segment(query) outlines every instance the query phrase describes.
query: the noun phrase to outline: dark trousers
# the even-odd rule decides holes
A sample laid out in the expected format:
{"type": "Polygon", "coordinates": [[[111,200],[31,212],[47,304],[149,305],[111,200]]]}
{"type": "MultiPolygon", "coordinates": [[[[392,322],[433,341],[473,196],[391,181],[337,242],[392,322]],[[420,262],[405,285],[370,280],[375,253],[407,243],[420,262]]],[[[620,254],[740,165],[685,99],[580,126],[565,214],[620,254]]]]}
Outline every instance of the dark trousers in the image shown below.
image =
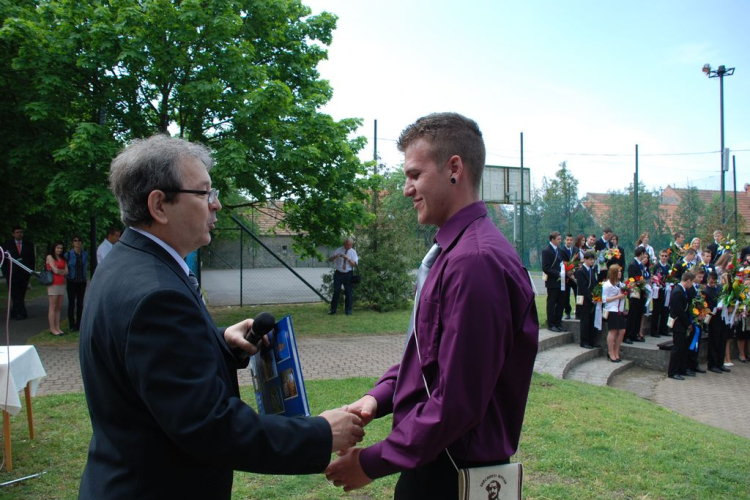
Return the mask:
{"type": "Polygon", "coordinates": [[[644,312],[645,299],[639,297],[638,299],[630,297],[629,300],[629,309],[626,326],[626,333],[625,337],[631,340],[635,340],[639,334],[641,325],[641,322],[644,312]]]}
{"type": "Polygon", "coordinates": [[[729,328],[724,322],[719,315],[715,315],[712,319],[708,326],[708,345],[707,358],[708,368],[717,368],[723,366],[727,341],[729,337],[729,328]]]}
{"type": "Polygon", "coordinates": [[[25,319],[27,316],[27,311],[25,305],[25,296],[27,291],[30,275],[25,271],[18,267],[14,267],[13,272],[12,281],[8,280],[9,291],[12,303],[11,308],[11,317],[15,319],[25,319]]]}
{"type": "Polygon", "coordinates": [[[80,320],[82,313],[86,288],[86,282],[69,282],[67,284],[68,306],[68,313],[69,325],[71,329],[78,329],[80,325],[80,320]]]}
{"type": "Polygon", "coordinates": [[[593,304],[584,302],[584,304],[580,306],[580,345],[582,346],[585,344],[594,346],[596,334],[596,330],[594,326],[595,318],[595,308],[593,304]]]}
{"type": "Polygon", "coordinates": [[[687,352],[688,346],[687,341],[688,337],[688,333],[684,331],[676,331],[672,329],[673,345],[670,356],[668,371],[668,376],[683,375],[687,372],[687,352]]]}
{"type": "Polygon", "coordinates": [[[563,302],[565,298],[565,291],[560,290],[559,284],[555,287],[547,288],[547,299],[546,306],[548,327],[555,326],[561,327],[561,325],[563,310],[563,302]]]}
{"type": "Polygon", "coordinates": [[[668,308],[664,307],[665,298],[663,290],[659,290],[660,294],[658,298],[653,300],[653,308],[651,316],[651,335],[667,335],[668,331],[667,324],[669,312],[668,308]]]}
{"type": "MultiPolygon", "coordinates": [[[[700,338],[698,340],[697,347],[696,351],[689,348],[691,346],[697,330],[694,329],[693,333],[687,336],[686,341],[686,350],[687,368],[696,372],[699,367],[699,360],[700,338]]],[[[703,330],[704,324],[700,324],[699,326],[701,333],[703,330]]]]}
{"type": "MultiPolygon", "coordinates": [[[[420,500],[424,499],[435,500],[456,500],[458,496],[458,471],[443,451],[435,461],[418,468],[402,472],[396,485],[394,495],[394,500],[420,500]]],[[[488,466],[510,463],[507,459],[494,462],[487,462],[477,463],[461,461],[456,461],[459,468],[488,466]]]]}
{"type": "Polygon", "coordinates": [[[577,294],[577,286],[575,282],[571,280],[568,284],[564,293],[564,297],[563,306],[565,314],[570,315],[572,311],[570,300],[571,290],[572,290],[574,298],[577,294]]]}
{"type": "Polygon", "coordinates": [[[352,276],[353,272],[351,271],[344,273],[335,270],[334,275],[334,288],[330,311],[334,313],[336,312],[340,296],[340,289],[343,284],[345,295],[345,311],[348,315],[352,312],[353,292],[352,276]]]}

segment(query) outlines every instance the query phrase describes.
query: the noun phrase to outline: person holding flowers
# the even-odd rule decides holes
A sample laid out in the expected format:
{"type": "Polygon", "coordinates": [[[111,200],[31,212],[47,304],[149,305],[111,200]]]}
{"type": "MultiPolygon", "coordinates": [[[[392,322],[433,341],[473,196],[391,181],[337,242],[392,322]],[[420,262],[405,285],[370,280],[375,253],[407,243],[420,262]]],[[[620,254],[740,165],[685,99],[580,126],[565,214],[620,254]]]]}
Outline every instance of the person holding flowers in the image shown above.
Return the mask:
{"type": "Polygon", "coordinates": [[[565,315],[565,319],[571,319],[570,291],[572,290],[574,298],[577,294],[577,289],[574,277],[574,272],[580,264],[579,251],[573,244],[573,238],[572,234],[566,234],[564,245],[561,250],[565,259],[566,279],[566,288],[564,292],[563,307],[565,315]]]}
{"type": "Polygon", "coordinates": [[[682,274],[680,283],[674,288],[670,300],[669,310],[673,323],[671,328],[673,341],[668,370],[668,378],[684,381],[683,375],[694,375],[693,371],[688,371],[687,360],[688,336],[693,332],[691,304],[688,289],[693,288],[694,273],[687,271],[682,274]]]}
{"type": "Polygon", "coordinates": [[[607,279],[602,286],[602,303],[607,315],[608,337],[607,335],[608,358],[611,362],[619,363],[621,360],[619,356],[620,348],[624,338],[626,323],[625,300],[627,296],[627,290],[625,286],[621,281],[622,277],[622,268],[617,264],[613,264],[608,271],[607,279]]]}
{"type": "Polygon", "coordinates": [[[707,372],[699,367],[699,352],[700,340],[703,329],[705,328],[704,321],[710,311],[703,295],[703,287],[702,283],[705,276],[705,271],[701,265],[696,265],[692,271],[695,276],[692,289],[688,290],[690,300],[692,309],[694,326],[694,334],[688,338],[687,365],[689,370],[698,373],[704,374],[707,372]]]}
{"type": "MultiPolygon", "coordinates": [[[[584,260],[583,264],[575,273],[575,279],[578,286],[577,304],[580,302],[580,343],[581,347],[592,349],[597,347],[595,343],[596,330],[594,326],[594,309],[595,305],[593,291],[598,284],[596,277],[598,273],[594,267],[596,258],[595,252],[588,251],[584,255],[584,260]]],[[[600,296],[597,300],[601,300],[600,296]]]]}
{"type": "Polygon", "coordinates": [[[625,261],[624,250],[619,245],[619,237],[615,234],[613,234],[610,239],[610,249],[605,251],[605,257],[607,268],[614,264],[618,264],[622,270],[625,266],[625,261]]]}
{"type": "Polygon", "coordinates": [[[664,249],[659,252],[659,261],[652,267],[652,280],[653,302],[650,333],[652,337],[659,338],[663,335],[669,334],[667,328],[668,308],[665,306],[667,289],[672,286],[668,281],[671,268],[668,262],[668,249],[664,249]]]}
{"type": "MultiPolygon", "coordinates": [[[[630,344],[634,342],[646,342],[642,334],[641,336],[641,324],[644,313],[644,308],[646,301],[645,293],[640,292],[645,286],[631,287],[629,302],[629,311],[627,321],[625,338],[624,342],[630,344]]],[[[650,276],[649,272],[645,265],[648,260],[648,255],[646,251],[642,246],[635,250],[635,257],[628,267],[628,282],[634,285],[645,280],[644,286],[650,276]]]]}
{"type": "MultiPolygon", "coordinates": [[[[710,311],[710,321],[707,326],[708,332],[707,367],[708,371],[719,374],[732,371],[730,369],[723,366],[725,349],[727,339],[723,328],[724,324],[722,319],[717,311],[720,290],[718,286],[718,274],[714,271],[708,272],[707,284],[704,290],[704,295],[707,307],[710,311]]],[[[710,253],[710,249],[705,251],[710,253]]]]}
{"type": "Polygon", "coordinates": [[[561,277],[561,265],[564,261],[564,257],[562,252],[559,247],[562,238],[560,232],[554,231],[549,234],[549,244],[541,251],[542,261],[542,267],[547,293],[546,305],[547,319],[547,326],[549,330],[557,333],[565,331],[562,324],[563,302],[565,289],[564,282],[560,281],[566,279],[564,273],[561,277]]]}

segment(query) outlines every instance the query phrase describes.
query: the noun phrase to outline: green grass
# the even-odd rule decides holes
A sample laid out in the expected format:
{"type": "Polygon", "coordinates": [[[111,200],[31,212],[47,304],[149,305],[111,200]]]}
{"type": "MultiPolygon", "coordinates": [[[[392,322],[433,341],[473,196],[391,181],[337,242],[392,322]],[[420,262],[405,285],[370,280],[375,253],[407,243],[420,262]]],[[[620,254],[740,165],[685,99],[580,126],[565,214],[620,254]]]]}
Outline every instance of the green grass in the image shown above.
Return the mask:
{"type": "MultiPolygon", "coordinates": [[[[530,500],[560,500],[640,499],[657,500],[750,499],[748,480],[750,476],[750,440],[701,424],[625,392],[534,374],[519,454],[515,458],[525,466],[525,499],[530,500]]],[[[91,432],[83,394],[37,397],[34,401],[36,440],[29,440],[24,413],[12,418],[14,445],[14,471],[0,471],[0,483],[46,470],[48,474],[0,490],[0,497],[9,500],[75,499],[91,432]]],[[[266,476],[236,472],[233,499],[331,499],[342,498],[383,500],[392,498],[396,476],[380,479],[362,490],[347,495],[329,485],[322,476],[266,476]]],[[[355,379],[308,382],[308,392],[314,413],[355,400],[374,383],[374,379],[355,379]]],[[[369,426],[365,445],[383,439],[388,433],[390,417],[376,421],[369,426]]],[[[253,400],[249,388],[242,388],[245,401],[253,400]]]]}
{"type": "MultiPolygon", "coordinates": [[[[241,307],[209,307],[216,324],[227,326],[255,316],[260,312],[269,311],[278,319],[288,314],[292,315],[296,333],[299,338],[400,334],[407,329],[412,308],[381,313],[369,310],[355,309],[353,316],[347,316],[341,313],[332,316],[327,314],[328,308],[323,302],[303,304],[251,306],[241,307]]],[[[62,319],[61,328],[69,334],[62,337],[53,337],[47,329],[29,339],[27,344],[60,346],[67,345],[77,345],[79,337],[77,332],[70,332],[66,319],[62,319]]],[[[546,296],[536,296],[536,302],[540,326],[546,323],[546,296]]]]}

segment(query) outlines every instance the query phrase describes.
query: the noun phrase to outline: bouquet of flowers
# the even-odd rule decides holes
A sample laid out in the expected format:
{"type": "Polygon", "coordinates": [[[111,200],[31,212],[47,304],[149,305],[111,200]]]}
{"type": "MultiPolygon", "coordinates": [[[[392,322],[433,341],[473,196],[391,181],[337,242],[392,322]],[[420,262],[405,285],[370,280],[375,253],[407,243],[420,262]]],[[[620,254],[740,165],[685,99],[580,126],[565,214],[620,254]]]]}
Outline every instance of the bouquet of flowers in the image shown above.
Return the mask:
{"type": "Polygon", "coordinates": [[[693,316],[696,321],[703,321],[711,312],[708,306],[708,304],[703,293],[698,293],[692,302],[692,310],[693,316]]]}
{"type": "Polygon", "coordinates": [[[608,248],[610,249],[603,250],[604,254],[604,259],[605,261],[609,261],[615,259],[619,259],[621,258],[621,254],[618,248],[608,248]]]}
{"type": "Polygon", "coordinates": [[[602,301],[602,286],[603,282],[599,282],[592,290],[592,302],[596,304],[597,303],[601,303],[602,301]]]}
{"type": "Polygon", "coordinates": [[[578,258],[580,256],[576,250],[568,261],[564,263],[565,267],[565,272],[569,274],[577,269],[581,264],[578,258]]]}
{"type": "Polygon", "coordinates": [[[652,284],[661,288],[665,287],[665,281],[666,277],[660,274],[652,274],[651,282],[652,284]]]}
{"type": "Polygon", "coordinates": [[[647,293],[648,281],[641,276],[635,278],[630,278],[624,283],[626,292],[632,297],[639,298],[647,293]]]}

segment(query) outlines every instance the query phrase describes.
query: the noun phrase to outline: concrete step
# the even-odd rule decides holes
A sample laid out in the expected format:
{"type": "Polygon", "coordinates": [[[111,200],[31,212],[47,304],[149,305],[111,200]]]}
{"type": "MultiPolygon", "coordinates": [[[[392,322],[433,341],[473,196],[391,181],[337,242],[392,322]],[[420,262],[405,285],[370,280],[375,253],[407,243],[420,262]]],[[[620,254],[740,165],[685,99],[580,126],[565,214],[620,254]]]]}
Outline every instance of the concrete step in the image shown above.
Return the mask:
{"type": "Polygon", "coordinates": [[[563,318],[562,322],[563,326],[569,331],[573,333],[575,343],[578,342],[580,338],[580,320],[574,319],[567,320],[563,318]]]}
{"type": "Polygon", "coordinates": [[[545,328],[539,330],[539,345],[538,352],[540,352],[563,345],[568,344],[572,342],[573,336],[571,332],[564,332],[560,333],[551,331],[545,328]]]}
{"type": "Polygon", "coordinates": [[[546,350],[537,354],[534,370],[540,373],[546,373],[561,379],[566,378],[567,373],[574,367],[583,363],[594,359],[603,355],[602,349],[585,349],[575,344],[568,344],[546,350]]]}
{"type": "Polygon", "coordinates": [[[624,360],[620,363],[612,363],[605,357],[597,357],[597,358],[583,363],[572,368],[567,374],[566,379],[578,381],[600,386],[607,386],[615,375],[619,374],[636,365],[634,362],[629,360],[624,360]]]}

